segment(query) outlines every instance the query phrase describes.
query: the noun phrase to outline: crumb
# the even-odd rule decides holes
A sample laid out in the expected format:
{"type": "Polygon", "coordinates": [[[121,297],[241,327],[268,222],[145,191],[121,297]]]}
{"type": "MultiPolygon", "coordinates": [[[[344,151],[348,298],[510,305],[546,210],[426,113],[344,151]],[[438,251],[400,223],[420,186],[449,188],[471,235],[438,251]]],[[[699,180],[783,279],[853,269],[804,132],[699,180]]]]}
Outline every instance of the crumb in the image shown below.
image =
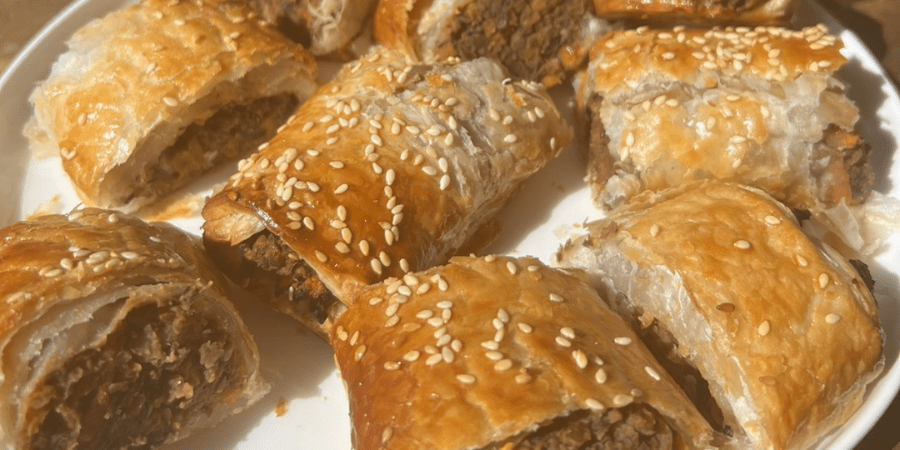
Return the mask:
{"type": "Polygon", "coordinates": [[[277,417],[281,417],[285,415],[288,411],[288,404],[287,400],[283,397],[279,397],[278,402],[275,408],[275,413],[277,417]]]}

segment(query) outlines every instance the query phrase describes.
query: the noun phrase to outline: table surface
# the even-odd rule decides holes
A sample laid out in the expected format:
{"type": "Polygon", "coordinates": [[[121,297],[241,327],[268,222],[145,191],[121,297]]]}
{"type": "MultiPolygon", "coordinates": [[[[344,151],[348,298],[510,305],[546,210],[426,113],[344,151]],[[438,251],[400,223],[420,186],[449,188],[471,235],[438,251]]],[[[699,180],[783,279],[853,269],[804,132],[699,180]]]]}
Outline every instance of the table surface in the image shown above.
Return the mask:
{"type": "MultiPolygon", "coordinates": [[[[900,77],[900,25],[900,10],[897,6],[897,0],[817,0],[846,26],[851,29],[863,40],[873,53],[881,62],[896,84],[900,77]]],[[[4,70],[24,44],[55,14],[71,0],[0,0],[0,24],[4,24],[4,28],[0,31],[0,73],[4,70]]],[[[900,397],[892,404],[878,423],[854,450],[900,450],[900,432],[896,424],[900,423],[900,397]]]]}

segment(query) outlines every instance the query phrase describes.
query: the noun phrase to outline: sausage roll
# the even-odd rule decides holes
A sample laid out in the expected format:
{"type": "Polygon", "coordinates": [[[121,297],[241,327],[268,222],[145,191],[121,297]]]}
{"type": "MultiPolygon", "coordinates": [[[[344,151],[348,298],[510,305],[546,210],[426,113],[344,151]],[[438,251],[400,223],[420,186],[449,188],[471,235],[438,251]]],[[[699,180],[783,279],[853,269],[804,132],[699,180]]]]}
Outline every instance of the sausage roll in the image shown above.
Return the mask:
{"type": "Polygon", "coordinates": [[[35,112],[26,129],[32,148],[60,154],[63,167],[86,205],[133,211],[182,186],[217,165],[244,157],[269,138],[316,86],[317,66],[311,56],[272,27],[262,25],[244,3],[225,0],[146,0],[114,12],[83,27],[68,42],[69,50],[55,63],[50,74],[30,95],[35,112]]]}
{"type": "Polygon", "coordinates": [[[226,284],[199,245],[199,240],[165,224],[148,224],[136,218],[100,209],[83,209],[65,215],[50,215],[0,229],[0,345],[0,449],[95,449],[152,448],[181,438],[198,428],[207,427],[253,403],[269,390],[258,374],[258,351],[227,295],[226,284]]]}
{"type": "Polygon", "coordinates": [[[607,308],[594,290],[580,278],[546,267],[534,258],[487,257],[455,257],[448,265],[386,281],[363,290],[355,304],[336,320],[332,335],[335,358],[348,391],[355,448],[359,450],[380,449],[426,449],[443,450],[472,449],[576,449],[580,448],[685,449],[710,448],[718,436],[621,318],[607,308]]]}
{"type": "Polygon", "coordinates": [[[821,26],[795,31],[777,28],[692,30],[680,28],[650,31],[645,28],[608,34],[593,47],[589,67],[576,80],[577,109],[588,144],[588,179],[598,206],[614,207],[643,190],[660,190],[698,179],[722,179],[758,187],[794,209],[820,211],[840,203],[857,204],[865,200],[874,182],[868,149],[854,128],[860,113],[844,94],[843,85],[833,74],[846,60],[840,53],[841,43],[821,26]]]}
{"type": "Polygon", "coordinates": [[[612,28],[610,24],[595,17],[590,0],[510,1],[472,0],[432,1],[422,0],[381,0],[376,10],[374,22],[375,39],[380,44],[404,51],[426,61],[439,60],[453,56],[466,60],[481,57],[490,57],[499,61],[516,77],[539,81],[549,86],[569,78],[571,73],[582,64],[593,41],[612,28]]]}
{"type": "MultiPolygon", "coordinates": [[[[490,220],[522,181],[556,155],[572,136],[545,90],[535,83],[511,81],[497,64],[486,59],[463,63],[452,61],[432,65],[412,63],[403,54],[377,47],[366,57],[343,68],[333,81],[321,87],[271,141],[240,165],[240,171],[203,207],[204,234],[208,247],[234,281],[315,329],[326,320],[337,299],[348,302],[353,290],[383,279],[440,264],[473,238],[490,220]]],[[[483,241],[491,237],[482,233],[476,236],[483,241]]]]}
{"type": "Polygon", "coordinates": [[[800,0],[681,0],[677,1],[667,0],[593,0],[598,16],[610,19],[628,19],[647,20],[657,23],[673,23],[682,22],[700,24],[727,24],[786,25],[794,15],[800,4],[800,0]]]}
{"type": "Polygon", "coordinates": [[[790,211],[766,194],[753,188],[713,181],[655,193],[645,192],[603,220],[587,225],[587,235],[568,242],[559,253],[561,265],[590,271],[597,287],[606,292],[615,309],[639,327],[643,339],[685,389],[716,428],[733,437],[729,449],[805,449],[828,432],[843,424],[862,402],[866,387],[883,369],[883,336],[875,301],[863,278],[840,253],[803,233],[790,211]]]}
{"type": "Polygon", "coordinates": [[[274,24],[291,38],[307,47],[315,55],[340,55],[363,30],[372,30],[366,26],[371,19],[377,0],[326,0],[322,1],[300,0],[248,0],[249,4],[257,10],[262,18],[274,24]]]}

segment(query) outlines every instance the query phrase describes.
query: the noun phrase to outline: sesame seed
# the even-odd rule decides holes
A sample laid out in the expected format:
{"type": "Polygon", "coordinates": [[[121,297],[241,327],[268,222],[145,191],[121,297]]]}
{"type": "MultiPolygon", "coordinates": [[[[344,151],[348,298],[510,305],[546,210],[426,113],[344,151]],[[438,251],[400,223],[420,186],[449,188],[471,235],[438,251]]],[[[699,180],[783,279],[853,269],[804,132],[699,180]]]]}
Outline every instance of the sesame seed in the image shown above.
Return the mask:
{"type": "Polygon", "coordinates": [[[618,337],[614,339],[615,343],[622,346],[626,346],[632,343],[632,339],[628,337],[618,337]]]}
{"type": "Polygon", "coordinates": [[[499,349],[499,344],[497,341],[493,340],[489,340],[487,341],[483,341],[480,345],[484,348],[490,350],[495,350],[499,349]]]}
{"type": "Polygon", "coordinates": [[[564,327],[560,329],[560,334],[565,337],[569,339],[575,339],[576,335],[573,329],[569,327],[564,327]]]}
{"type": "Polygon", "coordinates": [[[383,268],[381,262],[377,259],[371,259],[370,264],[370,265],[374,272],[375,272],[380,275],[382,274],[383,268]]]}
{"type": "Polygon", "coordinates": [[[800,255],[797,255],[797,261],[799,266],[804,267],[808,266],[808,260],[804,257],[800,255]]]}
{"type": "Polygon", "coordinates": [[[828,274],[824,273],[822,273],[818,276],[818,280],[819,286],[823,289],[827,287],[830,281],[828,274]]]}
{"type": "Polygon", "coordinates": [[[517,384],[525,384],[531,381],[532,377],[526,373],[521,373],[517,375],[516,374],[515,380],[517,384]]]}
{"type": "Polygon", "coordinates": [[[657,381],[661,381],[661,377],[659,374],[656,370],[649,366],[645,366],[645,372],[652,378],[657,381]]]}
{"type": "Polygon", "coordinates": [[[510,369],[513,365],[512,361],[508,359],[504,359],[499,361],[494,364],[494,369],[499,372],[505,371],[510,369]]]}
{"type": "Polygon", "coordinates": [[[392,437],[393,433],[393,432],[392,428],[385,428],[382,434],[382,444],[386,443],[392,437]]]}
{"type": "Polygon", "coordinates": [[[395,180],[396,176],[396,175],[393,169],[388,169],[388,170],[385,174],[385,181],[387,185],[392,185],[395,180]]]}
{"type": "Polygon", "coordinates": [[[604,407],[601,402],[600,403],[597,399],[589,398],[585,400],[585,405],[589,408],[593,410],[600,410],[604,409],[604,407]]]}
{"type": "Polygon", "coordinates": [[[603,368],[599,368],[595,373],[595,379],[597,383],[602,384],[606,382],[608,378],[606,372],[603,368]]]}
{"type": "Polygon", "coordinates": [[[507,143],[514,143],[517,141],[517,137],[516,136],[512,134],[509,134],[504,137],[504,142],[507,143]]]}
{"type": "Polygon", "coordinates": [[[776,225],[781,223],[781,219],[771,215],[767,215],[764,219],[766,223],[772,225],[776,225]]]}
{"type": "Polygon", "coordinates": [[[634,145],[635,141],[634,133],[630,132],[629,132],[625,140],[625,144],[630,147],[634,145]]]}
{"type": "Polygon", "coordinates": [[[363,358],[365,354],[367,349],[366,345],[360,345],[356,350],[354,356],[355,361],[359,361],[363,358]]]}
{"type": "Polygon", "coordinates": [[[734,242],[733,246],[739,249],[744,249],[742,250],[750,249],[751,245],[748,241],[744,240],[739,240],[734,242]]]}
{"type": "Polygon", "coordinates": [[[562,302],[564,298],[559,295],[552,292],[549,296],[549,300],[553,302],[562,302]]]}
{"type": "Polygon", "coordinates": [[[758,326],[757,331],[760,336],[765,336],[770,332],[771,328],[770,322],[767,320],[765,320],[758,326]]]}
{"type": "Polygon", "coordinates": [[[334,144],[337,142],[338,138],[336,137],[331,137],[325,141],[325,144],[329,146],[334,144]]]}
{"type": "Polygon", "coordinates": [[[613,404],[618,407],[622,407],[627,405],[633,402],[634,398],[633,396],[624,394],[617,394],[613,399],[613,404]]]}
{"type": "Polygon", "coordinates": [[[498,330],[503,328],[503,322],[498,318],[494,318],[491,323],[494,328],[498,330]]]}
{"type": "Polygon", "coordinates": [[[475,383],[476,379],[474,376],[467,374],[457,374],[456,379],[460,382],[464,384],[471,384],[475,383]]]}
{"type": "Polygon", "coordinates": [[[417,360],[420,356],[420,352],[418,351],[412,350],[403,355],[402,359],[408,362],[413,362],[417,360]]]}
{"type": "MultiPolygon", "coordinates": [[[[441,355],[444,362],[448,363],[452,363],[455,359],[455,354],[451,348],[447,347],[443,347],[441,350],[441,355]]],[[[450,337],[445,335],[449,342],[450,337]]]]}
{"type": "Polygon", "coordinates": [[[557,336],[554,341],[559,345],[565,347],[571,347],[571,342],[567,339],[561,336],[557,336]]]}
{"type": "Polygon", "coordinates": [[[443,355],[439,354],[435,354],[428,357],[425,362],[426,366],[433,366],[443,361],[443,355]]]}
{"type": "Polygon", "coordinates": [[[516,265],[511,261],[507,261],[506,266],[506,267],[510,274],[514,275],[517,273],[518,269],[516,265]]]}
{"type": "Polygon", "coordinates": [[[485,357],[493,361],[498,361],[504,358],[503,354],[497,351],[489,351],[485,353],[485,357]]]}
{"type": "Polygon", "coordinates": [[[310,217],[305,217],[302,222],[305,227],[310,230],[314,230],[315,229],[315,225],[313,219],[310,217]]]}
{"type": "Polygon", "coordinates": [[[163,97],[163,102],[168,106],[173,107],[177,105],[178,105],[178,101],[175,98],[166,96],[167,97],[163,97]]]}
{"type": "Polygon", "coordinates": [[[517,324],[517,328],[524,333],[529,334],[527,333],[532,333],[533,329],[530,325],[521,322],[517,324]]]}
{"type": "Polygon", "coordinates": [[[659,234],[660,228],[658,224],[652,224],[649,231],[652,237],[655,237],[659,234]]]}
{"type": "Polygon", "coordinates": [[[585,353],[581,350],[576,350],[572,352],[573,358],[577,366],[581,369],[587,368],[588,363],[588,359],[585,353]]]}

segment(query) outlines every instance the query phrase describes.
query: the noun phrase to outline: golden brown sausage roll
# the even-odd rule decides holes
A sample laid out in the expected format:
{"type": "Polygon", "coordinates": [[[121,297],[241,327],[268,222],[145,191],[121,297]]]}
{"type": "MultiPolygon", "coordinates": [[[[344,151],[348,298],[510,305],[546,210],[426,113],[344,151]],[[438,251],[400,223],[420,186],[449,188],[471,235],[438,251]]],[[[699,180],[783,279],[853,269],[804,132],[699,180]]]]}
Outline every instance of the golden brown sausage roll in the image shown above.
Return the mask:
{"type": "Polygon", "coordinates": [[[315,55],[328,55],[341,56],[350,45],[352,40],[365,30],[372,31],[369,27],[377,0],[326,0],[322,1],[302,0],[248,0],[249,4],[260,13],[261,17],[272,23],[294,40],[304,45],[315,55]]]}
{"type": "Polygon", "coordinates": [[[386,281],[363,290],[355,304],[336,320],[332,338],[336,361],[348,390],[355,448],[359,450],[378,449],[571,449],[582,448],[685,449],[710,448],[716,437],[711,428],[624,322],[605,306],[595,290],[579,278],[545,266],[533,258],[484,257],[454,257],[448,265],[386,281]]]}
{"type": "Polygon", "coordinates": [[[219,164],[244,157],[269,138],[316,87],[317,65],[308,53],[273,29],[253,19],[251,10],[243,3],[226,0],[145,0],[93,21],[78,31],[68,43],[69,49],[54,65],[49,77],[30,95],[35,114],[25,129],[33,148],[61,156],[63,166],[83,201],[88,205],[133,211],[180,187],[219,164]]]}
{"type": "Polygon", "coordinates": [[[593,0],[597,13],[600,17],[611,19],[630,19],[647,20],[657,23],[672,23],[685,22],[701,24],[725,24],[786,25],[799,7],[800,0],[681,0],[677,1],[665,0],[593,0]]]}
{"type": "Polygon", "coordinates": [[[286,127],[242,165],[224,189],[209,200],[203,211],[205,240],[231,278],[270,301],[275,307],[316,328],[325,321],[337,299],[348,302],[354,290],[381,280],[441,263],[473,238],[478,230],[489,222],[520,182],[543,166],[569,141],[571,133],[543,88],[533,83],[508,80],[499,65],[486,59],[463,63],[448,62],[431,65],[413,63],[399,53],[378,47],[360,61],[349,65],[304,104],[286,127]]]}
{"type": "Polygon", "coordinates": [[[550,86],[565,80],[582,64],[593,41],[611,29],[610,24],[595,17],[592,4],[587,0],[515,1],[471,0],[436,1],[414,0],[381,0],[376,10],[374,22],[375,39],[380,44],[403,51],[427,61],[439,60],[453,56],[467,60],[479,57],[490,57],[502,63],[513,76],[542,82],[550,86]]]}
{"type": "Polygon", "coordinates": [[[664,30],[639,29],[612,33],[600,40],[592,50],[589,68],[578,77],[576,91],[578,107],[589,144],[588,178],[597,204],[612,208],[645,189],[660,190],[698,179],[722,179],[759,187],[792,208],[819,211],[843,202],[854,205],[866,199],[874,181],[868,149],[854,128],[860,113],[844,94],[843,85],[833,74],[846,60],[840,53],[841,43],[821,26],[795,31],[777,28],[690,30],[679,28],[664,30]]]}
{"type": "Polygon", "coordinates": [[[640,195],[604,220],[587,225],[587,235],[568,242],[560,252],[562,266],[581,268],[592,273],[597,287],[606,291],[616,310],[641,328],[641,335],[715,426],[733,436],[729,449],[804,449],[846,421],[862,402],[866,387],[883,369],[883,336],[874,298],[857,271],[839,252],[804,235],[790,211],[760,190],[719,182],[700,182],[684,188],[640,195]]]}
{"type": "Polygon", "coordinates": [[[185,437],[193,430],[209,426],[237,412],[261,397],[268,389],[258,373],[258,350],[228,297],[225,281],[212,265],[196,239],[167,224],[148,224],[135,218],[99,209],[84,209],[65,215],[44,216],[0,229],[0,325],[0,397],[0,447],[13,449],[53,449],[150,448],[185,437]]]}

